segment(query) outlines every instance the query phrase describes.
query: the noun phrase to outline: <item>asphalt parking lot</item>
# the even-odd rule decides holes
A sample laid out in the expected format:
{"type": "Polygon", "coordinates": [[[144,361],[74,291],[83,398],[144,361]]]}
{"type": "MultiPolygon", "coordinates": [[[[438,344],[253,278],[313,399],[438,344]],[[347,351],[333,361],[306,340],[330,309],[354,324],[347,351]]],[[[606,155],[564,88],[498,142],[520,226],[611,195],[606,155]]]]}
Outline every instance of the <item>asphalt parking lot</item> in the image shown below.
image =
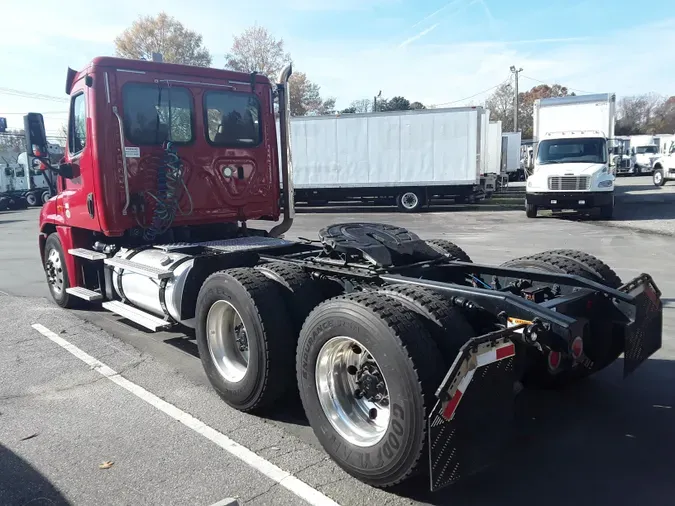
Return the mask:
{"type": "Polygon", "coordinates": [[[317,444],[297,402],[277,407],[265,420],[229,409],[209,387],[190,336],[173,332],[151,334],[122,325],[113,314],[94,311],[65,312],[50,302],[37,251],[37,209],[0,214],[0,324],[3,345],[0,352],[0,504],[180,504],[211,505],[233,497],[243,504],[385,504],[522,505],[671,504],[674,496],[675,409],[675,237],[674,184],[657,190],[644,178],[619,179],[617,218],[612,224],[574,218],[529,220],[518,210],[471,211],[453,208],[412,215],[347,209],[301,210],[289,237],[312,237],[327,224],[346,221],[380,221],[406,227],[425,238],[448,238],[462,246],[476,262],[495,263],[551,248],[581,249],[605,260],[625,281],[645,271],[652,275],[662,290],[664,302],[664,348],[625,381],[621,378],[622,360],[574,389],[554,393],[526,392],[520,402],[517,446],[507,460],[469,480],[435,494],[426,493],[427,483],[417,480],[391,491],[375,490],[354,480],[332,463],[317,444]]]}

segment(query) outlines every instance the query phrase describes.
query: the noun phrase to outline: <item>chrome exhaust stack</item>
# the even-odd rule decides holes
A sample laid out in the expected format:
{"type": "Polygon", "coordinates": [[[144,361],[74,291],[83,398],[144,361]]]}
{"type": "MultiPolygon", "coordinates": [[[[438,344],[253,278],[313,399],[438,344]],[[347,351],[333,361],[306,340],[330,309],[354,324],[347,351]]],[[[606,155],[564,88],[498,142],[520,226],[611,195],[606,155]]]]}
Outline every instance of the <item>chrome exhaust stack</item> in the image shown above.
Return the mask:
{"type": "Polygon", "coordinates": [[[279,127],[281,151],[282,182],[283,186],[283,221],[270,230],[269,235],[273,237],[279,237],[291,228],[295,214],[295,209],[293,179],[293,166],[292,162],[290,124],[291,119],[288,81],[292,73],[292,64],[290,64],[281,71],[277,86],[279,101],[279,127]]]}

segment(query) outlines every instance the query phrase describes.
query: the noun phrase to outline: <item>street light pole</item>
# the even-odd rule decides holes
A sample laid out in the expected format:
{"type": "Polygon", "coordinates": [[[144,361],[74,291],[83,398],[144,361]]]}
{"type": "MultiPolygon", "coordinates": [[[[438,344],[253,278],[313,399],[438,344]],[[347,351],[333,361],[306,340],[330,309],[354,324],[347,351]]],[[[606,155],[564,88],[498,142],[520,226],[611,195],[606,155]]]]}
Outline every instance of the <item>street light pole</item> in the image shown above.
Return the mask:
{"type": "Polygon", "coordinates": [[[518,111],[519,103],[518,105],[519,85],[519,73],[523,71],[522,67],[517,70],[515,66],[511,66],[510,70],[514,75],[514,92],[515,90],[514,98],[514,132],[518,132],[518,111]]]}

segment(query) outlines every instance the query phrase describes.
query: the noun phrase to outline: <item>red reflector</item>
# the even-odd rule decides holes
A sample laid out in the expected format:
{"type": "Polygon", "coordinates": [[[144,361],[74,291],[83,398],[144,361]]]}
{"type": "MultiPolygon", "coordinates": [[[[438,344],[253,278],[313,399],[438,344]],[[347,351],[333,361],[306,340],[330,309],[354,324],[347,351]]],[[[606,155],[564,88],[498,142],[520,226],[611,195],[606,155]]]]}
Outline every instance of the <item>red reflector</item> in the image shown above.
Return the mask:
{"type": "Polygon", "coordinates": [[[443,412],[443,417],[449,420],[452,416],[457,408],[462,396],[462,392],[458,389],[452,399],[448,403],[445,408],[443,412]]]}
{"type": "Polygon", "coordinates": [[[561,360],[561,353],[556,351],[550,351],[548,357],[548,364],[551,370],[555,370],[560,366],[561,360]]]}
{"type": "Polygon", "coordinates": [[[576,337],[573,341],[571,348],[572,355],[574,359],[578,359],[582,356],[583,352],[583,339],[580,337],[576,337]]]}
{"type": "Polygon", "coordinates": [[[586,305],[587,309],[587,310],[591,310],[593,307],[593,302],[592,300],[588,300],[586,305]]]}
{"type": "Polygon", "coordinates": [[[515,355],[515,345],[513,344],[509,344],[509,345],[501,347],[496,349],[496,360],[499,360],[515,355]]]}

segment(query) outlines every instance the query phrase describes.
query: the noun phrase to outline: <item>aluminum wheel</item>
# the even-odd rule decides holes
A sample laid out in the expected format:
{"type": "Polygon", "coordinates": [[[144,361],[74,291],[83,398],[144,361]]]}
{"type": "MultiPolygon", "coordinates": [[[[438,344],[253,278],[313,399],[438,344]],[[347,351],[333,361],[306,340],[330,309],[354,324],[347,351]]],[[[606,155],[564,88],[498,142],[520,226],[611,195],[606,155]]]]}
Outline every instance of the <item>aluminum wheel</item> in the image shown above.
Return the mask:
{"type": "Polygon", "coordinates": [[[405,192],[401,197],[401,204],[405,209],[410,210],[416,209],[419,205],[419,197],[413,192],[405,192]]]}
{"type": "Polygon", "coordinates": [[[384,436],[388,427],[390,418],[389,393],[386,381],[377,363],[368,350],[352,338],[338,335],[325,343],[318,354],[315,373],[318,397],[325,415],[335,430],[349,443],[361,447],[370,447],[379,442],[384,436]]]}
{"type": "Polygon", "coordinates": [[[64,289],[64,273],[59,252],[55,249],[51,249],[48,256],[45,267],[48,282],[56,295],[60,295],[64,289]]]}
{"type": "Polygon", "coordinates": [[[653,180],[655,185],[660,185],[662,182],[663,176],[661,172],[659,171],[655,172],[654,171],[653,180]]]}
{"type": "Polygon", "coordinates": [[[249,346],[247,332],[239,313],[229,302],[220,299],[212,305],[208,313],[206,322],[207,340],[209,351],[218,371],[226,381],[234,383],[240,382],[245,376],[249,361],[249,346]]]}

